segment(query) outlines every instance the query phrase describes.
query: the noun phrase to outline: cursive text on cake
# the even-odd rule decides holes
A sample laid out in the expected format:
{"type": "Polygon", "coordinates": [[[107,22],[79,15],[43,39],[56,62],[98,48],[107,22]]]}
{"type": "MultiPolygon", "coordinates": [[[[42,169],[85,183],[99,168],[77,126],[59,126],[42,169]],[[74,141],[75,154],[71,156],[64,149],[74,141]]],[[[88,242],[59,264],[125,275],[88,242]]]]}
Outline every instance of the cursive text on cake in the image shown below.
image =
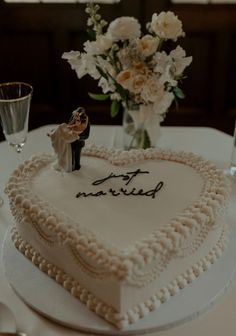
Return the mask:
{"type": "Polygon", "coordinates": [[[124,188],[120,188],[119,190],[115,190],[111,188],[107,191],[103,191],[103,190],[95,192],[88,192],[90,193],[83,192],[79,192],[76,194],[76,198],[93,196],[94,197],[111,195],[114,196],[118,196],[122,195],[127,196],[146,196],[150,197],[154,199],[159,191],[161,190],[164,184],[163,181],[160,181],[156,186],[155,188],[148,190],[138,189],[134,187],[132,190],[128,190],[124,188]]]}

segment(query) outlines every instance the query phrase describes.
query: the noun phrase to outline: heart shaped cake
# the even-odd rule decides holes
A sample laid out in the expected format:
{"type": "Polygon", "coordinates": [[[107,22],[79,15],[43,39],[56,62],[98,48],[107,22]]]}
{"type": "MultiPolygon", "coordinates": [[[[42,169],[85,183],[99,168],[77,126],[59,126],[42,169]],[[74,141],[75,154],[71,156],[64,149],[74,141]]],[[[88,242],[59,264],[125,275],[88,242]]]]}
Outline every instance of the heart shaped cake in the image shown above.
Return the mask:
{"type": "Polygon", "coordinates": [[[206,271],[221,255],[226,245],[228,229],[225,220],[225,212],[229,198],[229,186],[223,174],[211,163],[191,153],[166,151],[155,149],[123,151],[99,147],[94,145],[83,148],[82,165],[81,170],[63,174],[53,169],[54,157],[49,155],[36,156],[19,166],[12,175],[6,188],[10,201],[11,210],[15,218],[15,225],[12,231],[12,238],[17,248],[38,267],[86,305],[89,309],[121,329],[147,315],[150,311],[154,310],[206,271]]]}

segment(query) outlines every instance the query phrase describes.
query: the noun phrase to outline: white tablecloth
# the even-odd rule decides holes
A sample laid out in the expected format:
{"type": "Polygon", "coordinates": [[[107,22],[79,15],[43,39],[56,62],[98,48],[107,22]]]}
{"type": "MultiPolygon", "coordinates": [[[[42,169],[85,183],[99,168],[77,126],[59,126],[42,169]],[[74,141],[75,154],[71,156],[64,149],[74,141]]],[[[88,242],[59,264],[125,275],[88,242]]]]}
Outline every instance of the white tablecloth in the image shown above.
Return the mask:
{"type": "MultiPolygon", "coordinates": [[[[175,150],[180,150],[191,151],[215,162],[219,168],[226,168],[230,160],[232,144],[232,137],[216,130],[208,128],[176,127],[162,127],[162,135],[159,145],[164,148],[169,148],[175,150]]],[[[216,303],[212,309],[195,320],[173,329],[168,330],[158,333],[158,336],[228,336],[235,335],[236,331],[236,279],[230,290],[216,303]]],[[[16,295],[7,283],[2,265],[0,263],[0,301],[7,303],[14,313],[16,317],[17,325],[18,329],[25,332],[29,335],[38,336],[82,335],[81,333],[67,329],[51,322],[40,316],[25,305],[16,295]]],[[[9,210],[8,202],[3,192],[5,184],[12,171],[19,161],[19,159],[13,149],[9,147],[7,143],[3,141],[0,145],[0,193],[5,201],[4,206],[0,210],[0,246],[2,246],[4,235],[7,229],[12,223],[12,217],[9,210]]],[[[22,160],[28,158],[35,153],[52,152],[50,141],[46,134],[54,126],[45,126],[29,133],[26,145],[23,150],[22,160]]],[[[95,126],[91,128],[91,134],[88,142],[110,146],[122,147],[122,131],[120,127],[102,126],[95,126]]],[[[233,181],[233,187],[232,200],[236,201],[235,181],[233,181]]],[[[236,219],[236,209],[228,215],[236,219]]]]}

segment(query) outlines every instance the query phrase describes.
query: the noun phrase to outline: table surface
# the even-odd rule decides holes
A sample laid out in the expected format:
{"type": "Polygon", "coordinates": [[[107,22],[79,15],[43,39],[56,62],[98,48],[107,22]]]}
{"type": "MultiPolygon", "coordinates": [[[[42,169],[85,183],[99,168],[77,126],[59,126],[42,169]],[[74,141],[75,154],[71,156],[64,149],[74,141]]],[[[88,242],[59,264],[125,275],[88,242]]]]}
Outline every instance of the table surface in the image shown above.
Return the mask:
{"type": "MultiPolygon", "coordinates": [[[[214,162],[219,168],[224,169],[228,167],[230,160],[233,140],[231,136],[211,128],[200,127],[162,127],[162,136],[159,143],[159,147],[175,150],[180,150],[191,151],[204,157],[214,162]]],[[[235,334],[236,324],[235,318],[236,306],[236,277],[230,290],[207,312],[195,320],[191,321],[176,328],[152,334],[154,336],[214,336],[230,336],[235,334]]],[[[30,132],[21,157],[20,159],[11,147],[5,142],[0,143],[0,194],[4,199],[5,203],[0,210],[0,246],[2,246],[4,236],[9,226],[12,226],[13,221],[6,196],[4,194],[4,186],[13,170],[20,161],[28,158],[32,155],[38,153],[52,153],[52,149],[50,141],[46,134],[53,128],[53,125],[47,125],[30,132]]],[[[83,335],[82,333],[65,328],[54,323],[46,319],[30,309],[20,300],[7,283],[2,265],[0,260],[0,302],[6,303],[12,310],[16,317],[17,329],[25,332],[29,335],[39,336],[43,335],[52,336],[58,336],[63,335],[68,336],[83,335]]],[[[91,126],[91,133],[88,143],[94,143],[110,147],[122,147],[122,129],[118,126],[91,126]]],[[[235,204],[236,198],[236,179],[231,179],[232,183],[232,197],[231,201],[235,204]]],[[[232,223],[236,217],[236,210],[231,207],[228,215],[232,223]]],[[[232,229],[236,231],[236,225],[232,229]]]]}

